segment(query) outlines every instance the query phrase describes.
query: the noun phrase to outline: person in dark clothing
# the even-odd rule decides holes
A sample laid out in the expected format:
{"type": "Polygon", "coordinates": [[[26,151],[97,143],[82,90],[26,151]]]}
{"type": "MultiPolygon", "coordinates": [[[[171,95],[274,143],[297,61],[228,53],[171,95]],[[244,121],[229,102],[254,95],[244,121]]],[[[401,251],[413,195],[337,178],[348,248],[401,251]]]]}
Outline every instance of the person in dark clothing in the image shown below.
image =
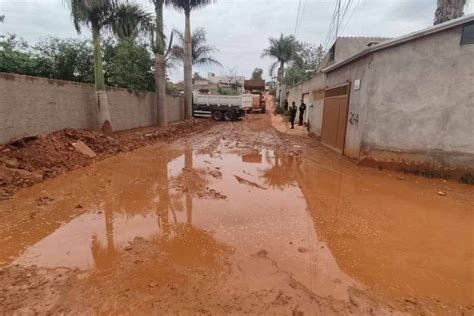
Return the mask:
{"type": "Polygon", "coordinates": [[[284,106],[284,110],[287,111],[288,111],[289,105],[288,101],[289,100],[285,99],[284,106]]]}
{"type": "Polygon", "coordinates": [[[290,117],[291,129],[294,129],[294,124],[296,116],[297,111],[297,107],[295,103],[296,102],[292,102],[292,105],[289,110],[290,112],[290,117]]]}
{"type": "Polygon", "coordinates": [[[306,110],[306,105],[303,100],[301,100],[301,104],[299,108],[299,125],[303,125],[304,115],[304,114],[306,110]]]}

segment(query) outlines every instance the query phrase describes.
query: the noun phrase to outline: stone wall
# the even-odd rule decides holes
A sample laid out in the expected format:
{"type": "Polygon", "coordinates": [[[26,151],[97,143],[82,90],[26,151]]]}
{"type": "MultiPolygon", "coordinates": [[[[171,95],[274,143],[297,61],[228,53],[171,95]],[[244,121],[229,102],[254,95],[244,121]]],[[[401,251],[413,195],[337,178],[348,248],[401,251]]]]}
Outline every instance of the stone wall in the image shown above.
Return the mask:
{"type": "MultiPolygon", "coordinates": [[[[0,143],[5,143],[26,136],[47,134],[54,131],[66,128],[96,128],[96,107],[94,85],[43,78],[4,73],[0,73],[0,143]]],[[[125,89],[110,88],[107,93],[109,99],[112,122],[114,130],[121,130],[145,126],[155,125],[156,120],[156,108],[154,104],[154,93],[148,92],[130,92],[125,89]]],[[[183,121],[184,115],[183,98],[167,96],[166,101],[169,122],[183,121]]]]}

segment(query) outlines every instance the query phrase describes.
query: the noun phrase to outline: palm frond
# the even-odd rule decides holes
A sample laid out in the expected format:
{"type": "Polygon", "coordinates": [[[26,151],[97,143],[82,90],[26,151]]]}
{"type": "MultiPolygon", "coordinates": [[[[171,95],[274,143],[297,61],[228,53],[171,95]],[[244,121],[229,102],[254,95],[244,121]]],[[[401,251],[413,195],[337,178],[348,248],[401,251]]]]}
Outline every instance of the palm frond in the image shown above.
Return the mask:
{"type": "Polygon", "coordinates": [[[151,14],[145,11],[142,7],[137,4],[127,2],[119,4],[112,12],[107,22],[114,34],[120,39],[133,39],[141,34],[145,35],[154,32],[153,18],[151,14]]]}
{"type": "Polygon", "coordinates": [[[201,8],[206,6],[215,2],[215,0],[165,0],[165,4],[174,8],[179,11],[183,11],[188,14],[193,10],[201,8]]]}
{"type": "Polygon", "coordinates": [[[275,61],[270,67],[269,72],[270,76],[274,76],[272,75],[276,72],[275,71],[279,64],[279,61],[275,61]]]}
{"type": "MultiPolygon", "coordinates": [[[[196,28],[192,34],[191,41],[192,59],[192,63],[197,65],[201,65],[205,64],[222,66],[216,59],[211,56],[213,53],[218,52],[218,49],[211,45],[206,45],[206,31],[202,28],[196,28]]],[[[177,61],[184,62],[184,37],[183,33],[178,30],[174,30],[174,32],[177,36],[178,40],[178,43],[172,47],[171,55],[172,53],[177,61]]]]}
{"type": "Polygon", "coordinates": [[[285,36],[282,33],[279,38],[269,38],[269,47],[263,50],[261,56],[262,58],[266,57],[270,57],[278,60],[270,66],[270,75],[273,75],[278,64],[284,64],[293,60],[296,55],[298,48],[298,44],[296,40],[293,35],[285,36]]]}
{"type": "Polygon", "coordinates": [[[215,59],[211,57],[203,57],[196,60],[193,60],[193,64],[196,65],[214,65],[218,66],[223,67],[223,66],[220,62],[215,59]]]}

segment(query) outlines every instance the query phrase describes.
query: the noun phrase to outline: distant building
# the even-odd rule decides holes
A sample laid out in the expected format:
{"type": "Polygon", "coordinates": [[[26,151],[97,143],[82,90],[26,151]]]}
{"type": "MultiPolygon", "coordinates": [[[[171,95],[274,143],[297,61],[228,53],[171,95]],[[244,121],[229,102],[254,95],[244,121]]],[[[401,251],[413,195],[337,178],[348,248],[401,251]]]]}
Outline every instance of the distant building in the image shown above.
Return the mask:
{"type": "Polygon", "coordinates": [[[245,76],[217,76],[213,73],[208,73],[207,78],[197,78],[193,79],[194,90],[206,94],[215,91],[219,88],[224,89],[236,89],[240,91],[242,87],[245,80],[245,76]]]}
{"type": "Polygon", "coordinates": [[[242,86],[245,80],[245,76],[217,76],[213,73],[208,73],[208,77],[207,80],[212,83],[217,85],[222,88],[230,88],[236,85],[242,86]]]}

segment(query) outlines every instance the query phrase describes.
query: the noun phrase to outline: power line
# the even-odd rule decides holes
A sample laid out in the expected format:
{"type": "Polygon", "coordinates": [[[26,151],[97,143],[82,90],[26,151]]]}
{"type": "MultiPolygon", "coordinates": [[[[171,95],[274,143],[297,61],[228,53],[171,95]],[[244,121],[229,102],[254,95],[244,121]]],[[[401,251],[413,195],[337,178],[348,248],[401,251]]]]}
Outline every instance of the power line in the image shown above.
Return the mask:
{"type": "Polygon", "coordinates": [[[350,1],[352,0],[348,0],[344,9],[341,20],[341,25],[343,21],[346,16],[347,13],[350,7],[352,2],[350,1]]]}
{"type": "Polygon", "coordinates": [[[297,37],[301,29],[302,24],[305,11],[306,4],[306,0],[304,0],[303,3],[303,5],[301,11],[299,25],[298,25],[295,37],[297,37]]]}
{"type": "Polygon", "coordinates": [[[331,20],[330,26],[329,27],[328,32],[325,39],[323,43],[323,47],[325,48],[325,51],[331,40],[331,36],[334,29],[337,14],[337,10],[338,4],[337,2],[334,8],[333,13],[331,20]]]}
{"type": "Polygon", "coordinates": [[[362,0],[358,0],[358,1],[355,5],[344,26],[343,27],[341,32],[343,32],[349,24],[349,23],[351,20],[356,14],[357,8],[358,10],[360,3],[361,5],[362,0]]]}
{"type": "Polygon", "coordinates": [[[297,15],[296,19],[295,24],[294,36],[296,36],[296,33],[299,19],[301,6],[301,0],[299,0],[298,11],[297,10],[297,15]]]}
{"type": "MultiPolygon", "coordinates": [[[[341,27],[344,24],[344,26],[348,25],[343,23],[347,15],[350,10],[352,4],[352,0],[347,0],[347,2],[343,3],[342,0],[337,0],[330,26],[328,33],[323,45],[324,48],[327,49],[329,44],[332,43],[333,33],[336,39],[343,30],[341,27]]],[[[355,9],[352,13],[351,18],[355,11],[355,9]]]]}
{"type": "Polygon", "coordinates": [[[337,38],[339,29],[340,19],[340,14],[341,0],[337,0],[337,14],[336,31],[336,40],[337,38]]]}

